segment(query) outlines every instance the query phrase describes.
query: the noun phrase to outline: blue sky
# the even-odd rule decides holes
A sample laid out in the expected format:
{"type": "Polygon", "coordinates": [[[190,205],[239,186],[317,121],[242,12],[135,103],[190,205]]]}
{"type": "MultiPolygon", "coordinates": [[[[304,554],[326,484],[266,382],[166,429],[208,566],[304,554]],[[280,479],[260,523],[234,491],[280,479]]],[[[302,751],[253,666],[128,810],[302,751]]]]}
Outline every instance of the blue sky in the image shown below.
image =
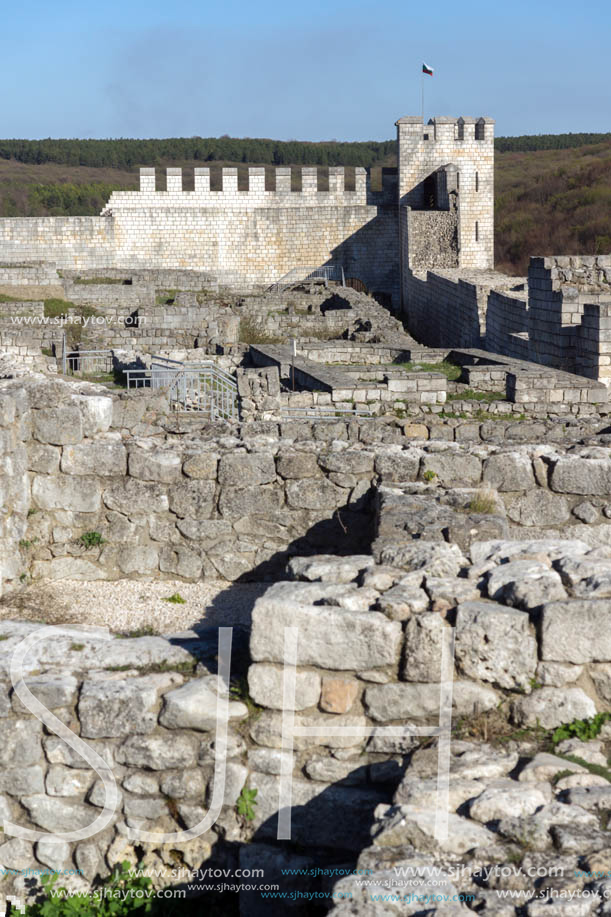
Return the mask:
{"type": "Polygon", "coordinates": [[[423,61],[436,69],[434,78],[425,78],[425,115],[486,115],[497,118],[497,134],[610,131],[611,5],[605,0],[535,0],[510,2],[381,0],[377,3],[313,0],[303,4],[237,0],[163,0],[113,0],[91,4],[69,0],[32,0],[27,4],[4,6],[0,28],[0,75],[2,86],[0,137],[111,137],[218,136],[356,140],[393,138],[395,120],[402,115],[420,113],[420,69],[423,61]]]}

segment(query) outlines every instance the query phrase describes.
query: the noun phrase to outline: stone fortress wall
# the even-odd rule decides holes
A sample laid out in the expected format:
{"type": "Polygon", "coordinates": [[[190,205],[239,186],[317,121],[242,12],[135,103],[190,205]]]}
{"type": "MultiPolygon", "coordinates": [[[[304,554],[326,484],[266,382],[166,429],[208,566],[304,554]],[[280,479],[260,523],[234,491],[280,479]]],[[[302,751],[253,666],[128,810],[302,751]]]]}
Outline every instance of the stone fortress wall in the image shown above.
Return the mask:
{"type": "MultiPolygon", "coordinates": [[[[387,726],[434,727],[439,720],[441,646],[452,626],[456,644],[452,706],[457,721],[504,710],[515,728],[547,729],[604,711],[611,701],[611,648],[606,629],[611,576],[607,531],[611,514],[611,465],[607,450],[588,442],[587,426],[574,427],[562,444],[533,446],[538,426],[516,424],[507,442],[484,445],[408,441],[408,427],[347,422],[242,425],[242,429],[204,425],[194,438],[162,414],[160,396],[113,397],[96,386],[37,378],[1,382],[0,410],[5,488],[1,560],[7,588],[15,588],[22,572],[87,579],[119,575],[145,581],[170,574],[174,580],[199,578],[223,556],[256,562],[252,547],[281,554],[284,571],[253,607],[247,670],[248,697],[229,697],[225,792],[217,821],[202,837],[178,842],[184,867],[266,865],[265,883],[281,878],[280,869],[305,867],[329,850],[330,862],[349,863],[369,840],[374,813],[387,835],[377,843],[395,849],[388,800],[395,792],[403,827],[424,845],[433,828],[426,815],[435,806],[436,776],[418,766],[420,737],[385,733],[387,726]],[[325,735],[296,737],[293,760],[292,849],[275,845],[280,783],[288,752],[282,745],[284,626],[299,627],[294,701],[288,711],[297,726],[325,727],[325,735]],[[372,488],[376,490],[373,541],[345,541],[345,556],[327,556],[327,545],[337,552],[339,534],[327,528],[334,508],[341,514],[341,528],[365,528],[372,488]],[[255,818],[248,824],[235,811],[242,787],[258,790],[255,818]],[[107,544],[85,550],[77,546],[79,534],[97,527],[107,544]],[[471,502],[485,493],[493,505],[480,513],[471,502]],[[340,736],[337,727],[360,728],[362,735],[340,736]]],[[[80,869],[61,884],[84,889],[123,859],[157,870],[175,865],[176,843],[140,839],[130,831],[170,832],[199,824],[212,802],[217,692],[217,628],[120,639],[103,628],[71,625],[57,628],[26,657],[26,686],[109,764],[119,789],[118,807],[106,829],[86,840],[61,844],[4,836],[0,845],[1,890],[25,894],[28,879],[7,870],[80,869]]],[[[569,823],[579,804],[582,821],[598,829],[592,810],[608,809],[608,784],[569,757],[584,754],[581,743],[564,748],[569,758],[539,755],[513,742],[501,751],[458,740],[452,742],[452,774],[450,852],[511,857],[524,824],[497,821],[506,814],[536,815],[544,826],[569,823]]],[[[99,815],[106,799],[100,778],[61,737],[32,717],[5,675],[0,673],[1,804],[2,818],[49,833],[85,827],[99,815]]],[[[0,672],[5,674],[15,646],[43,624],[0,620],[0,672]]],[[[254,894],[241,902],[243,914],[258,917],[268,905],[254,894]]],[[[319,888],[310,875],[300,888],[319,888]]]]}
{"type": "Polygon", "coordinates": [[[209,169],[196,169],[194,192],[183,191],[181,169],[167,169],[167,191],[156,191],[154,170],[142,169],[139,192],[114,192],[100,217],[56,218],[12,218],[0,220],[0,261],[51,261],[61,269],[93,269],[102,271],[108,268],[188,269],[206,271],[219,281],[240,289],[265,288],[296,267],[317,267],[331,263],[342,266],[346,277],[358,276],[370,290],[386,294],[398,305],[399,293],[396,203],[396,177],[385,173],[383,191],[370,192],[364,168],[355,169],[355,191],[344,189],[344,169],[329,168],[329,191],[317,190],[317,168],[302,168],[302,191],[291,191],[291,169],[276,169],[276,191],[265,191],[263,169],[249,168],[249,190],[238,190],[236,169],[223,168],[223,190],[210,192],[209,169]]]}
{"type": "Polygon", "coordinates": [[[372,537],[372,501],[379,486],[434,482],[427,492],[434,498],[456,487],[468,488],[461,498],[466,505],[479,488],[498,491],[497,518],[489,529],[497,537],[522,537],[522,531],[541,536],[541,526],[548,526],[596,544],[608,541],[611,512],[611,464],[598,443],[599,417],[574,421],[565,429],[545,422],[436,424],[333,419],[316,423],[297,420],[211,425],[209,421],[168,417],[164,393],[112,396],[98,386],[40,379],[8,380],[0,384],[2,408],[2,459],[8,472],[5,481],[1,574],[6,594],[33,580],[144,578],[198,580],[203,578],[262,579],[276,575],[292,554],[341,549],[342,553],[362,550],[372,537]],[[86,549],[79,538],[92,530],[102,536],[103,544],[86,549]],[[546,438],[548,446],[527,445],[546,438]]]}
{"type": "Polygon", "coordinates": [[[457,346],[478,347],[514,358],[524,359],[598,380],[608,385],[611,380],[611,255],[584,256],[531,257],[528,278],[513,277],[490,271],[435,270],[411,272],[406,280],[408,321],[411,331],[420,341],[431,346],[457,346]]]}

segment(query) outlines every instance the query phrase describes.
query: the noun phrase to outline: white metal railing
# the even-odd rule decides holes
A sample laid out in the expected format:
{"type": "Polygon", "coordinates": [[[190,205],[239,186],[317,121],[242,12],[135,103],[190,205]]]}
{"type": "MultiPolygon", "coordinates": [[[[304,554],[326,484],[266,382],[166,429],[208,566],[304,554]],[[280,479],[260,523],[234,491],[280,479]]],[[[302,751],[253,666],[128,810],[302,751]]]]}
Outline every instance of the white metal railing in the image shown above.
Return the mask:
{"type": "Polygon", "coordinates": [[[129,369],[124,371],[128,390],[149,387],[154,390],[167,388],[170,408],[176,411],[194,412],[206,415],[211,420],[224,419],[237,421],[239,413],[237,386],[235,379],[211,361],[186,363],[155,355],[152,358],[151,369],[129,369]]]}
{"type": "Polygon", "coordinates": [[[109,350],[69,350],[63,345],[62,352],[62,371],[63,375],[92,375],[102,373],[113,373],[113,352],[109,350]]]}
{"type": "Polygon", "coordinates": [[[344,270],[341,265],[332,264],[318,267],[297,267],[293,269],[273,283],[269,289],[273,292],[281,292],[293,285],[301,283],[314,283],[319,282],[327,286],[329,282],[335,282],[345,287],[345,279],[344,270]]]}

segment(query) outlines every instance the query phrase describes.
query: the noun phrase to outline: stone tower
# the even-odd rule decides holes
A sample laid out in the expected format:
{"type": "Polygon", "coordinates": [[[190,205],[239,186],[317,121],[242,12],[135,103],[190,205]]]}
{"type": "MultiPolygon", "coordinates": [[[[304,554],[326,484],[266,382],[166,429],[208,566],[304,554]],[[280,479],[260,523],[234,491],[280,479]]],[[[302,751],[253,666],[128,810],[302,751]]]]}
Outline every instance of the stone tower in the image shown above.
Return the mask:
{"type": "Polygon", "coordinates": [[[493,242],[494,120],[489,118],[433,118],[425,126],[421,118],[408,116],[397,120],[398,142],[398,186],[401,265],[402,278],[410,272],[437,268],[492,269],[494,264],[493,242]]]}

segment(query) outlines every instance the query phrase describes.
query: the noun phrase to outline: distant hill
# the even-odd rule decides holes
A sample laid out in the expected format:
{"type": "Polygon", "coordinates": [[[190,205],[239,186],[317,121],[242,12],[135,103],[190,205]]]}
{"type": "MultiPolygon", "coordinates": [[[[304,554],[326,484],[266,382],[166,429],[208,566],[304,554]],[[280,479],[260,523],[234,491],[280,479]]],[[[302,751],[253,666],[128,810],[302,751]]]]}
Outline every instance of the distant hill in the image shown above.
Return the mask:
{"type": "Polygon", "coordinates": [[[520,274],[527,270],[529,255],[611,253],[611,136],[604,141],[575,148],[526,152],[507,152],[496,156],[495,221],[495,258],[498,269],[520,274]]]}
{"type": "MultiPolygon", "coordinates": [[[[193,167],[210,164],[214,179],[222,165],[237,165],[241,173],[249,165],[337,165],[375,167],[396,165],[396,144],[395,140],[347,143],[332,141],[318,143],[225,137],[217,138],[120,139],[112,140],[0,140],[0,216],[83,215],[99,213],[113,189],[137,188],[139,166],[181,165],[185,170],[185,185],[188,189],[193,167]]],[[[530,254],[592,254],[611,251],[611,134],[578,133],[496,138],[495,253],[498,268],[513,273],[525,272],[530,254]]]]}

